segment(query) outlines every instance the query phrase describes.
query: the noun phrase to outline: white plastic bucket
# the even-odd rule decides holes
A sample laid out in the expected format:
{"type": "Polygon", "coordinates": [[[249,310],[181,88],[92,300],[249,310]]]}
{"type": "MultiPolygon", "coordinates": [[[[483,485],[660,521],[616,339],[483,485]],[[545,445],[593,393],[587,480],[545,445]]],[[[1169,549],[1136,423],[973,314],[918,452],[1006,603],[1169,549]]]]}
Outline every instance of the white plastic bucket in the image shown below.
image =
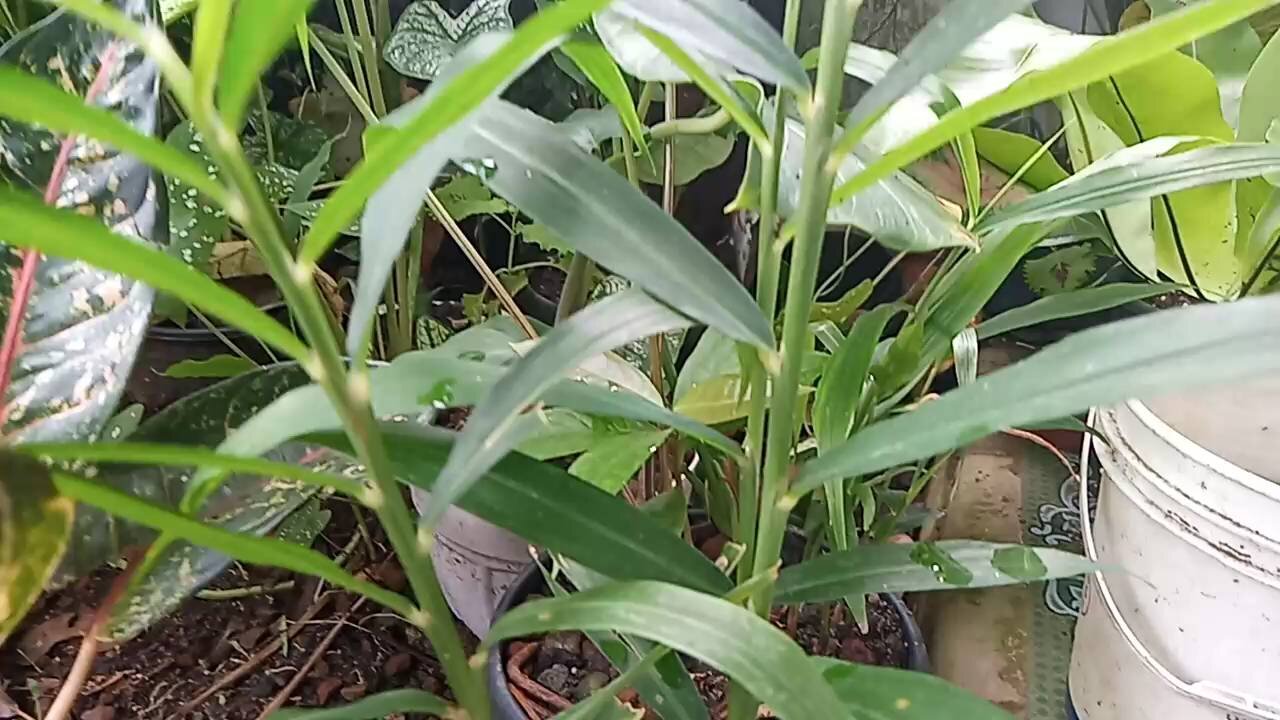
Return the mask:
{"type": "MultiPolygon", "coordinates": [[[[1106,569],[1087,582],[1083,613],[1077,627],[1070,672],[1071,701],[1080,720],[1280,720],[1280,483],[1280,381],[1271,381],[1096,410],[1091,420],[1107,443],[1086,439],[1084,463],[1098,460],[1101,479],[1096,521],[1081,517],[1086,551],[1106,569]]],[[[1081,508],[1089,508],[1088,483],[1083,483],[1081,508]]]]}
{"type": "MultiPolygon", "coordinates": [[[[530,562],[529,545],[519,537],[454,506],[446,511],[436,531],[436,541],[432,553],[436,574],[451,610],[477,636],[483,637],[492,623],[498,601],[519,574],[530,562]]],[[[428,493],[414,488],[413,493],[414,503],[420,513],[431,499],[428,493]]]]}

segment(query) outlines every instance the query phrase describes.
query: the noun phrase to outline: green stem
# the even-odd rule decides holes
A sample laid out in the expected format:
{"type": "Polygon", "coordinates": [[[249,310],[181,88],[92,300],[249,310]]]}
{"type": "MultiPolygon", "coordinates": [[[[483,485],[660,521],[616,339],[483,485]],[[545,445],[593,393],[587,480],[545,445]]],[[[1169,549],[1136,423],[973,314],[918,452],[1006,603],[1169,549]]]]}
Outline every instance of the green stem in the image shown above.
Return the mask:
{"type": "MultiPolygon", "coordinates": [[[[764,168],[761,184],[760,228],[757,252],[756,299],[764,317],[772,324],[777,312],[777,299],[782,260],[781,248],[777,246],[777,201],[788,99],[785,91],[776,94],[772,131],[773,149],[754,147],[753,151],[765,153],[762,157],[764,168]]],[[[739,483],[739,518],[741,537],[747,548],[739,568],[739,582],[755,574],[754,546],[750,539],[755,536],[758,522],[760,485],[762,481],[764,441],[769,378],[762,363],[756,362],[750,370],[750,408],[748,420],[747,447],[752,473],[739,483]]],[[[783,35],[788,47],[795,48],[802,0],[788,0],[785,12],[783,35]]]]}
{"type": "MultiPolygon", "coordinates": [[[[335,2],[344,41],[360,96],[367,101],[370,95],[364,63],[350,19],[350,13],[347,6],[349,0],[336,0],[335,2]]],[[[354,0],[359,3],[364,0],[354,0]]]]}
{"type": "MultiPolygon", "coordinates": [[[[781,370],[769,400],[771,421],[767,427],[765,464],[761,493],[761,508],[754,561],[757,574],[778,561],[790,507],[781,502],[789,484],[802,362],[811,341],[808,327],[826,221],[826,210],[835,179],[830,161],[843,84],[843,61],[849,43],[859,0],[826,0],[815,95],[807,110],[806,144],[798,212],[799,230],[793,244],[790,272],[784,314],[781,370]]],[[[765,585],[753,597],[753,604],[758,613],[766,614],[771,606],[773,585],[765,585]]]]}
{"type": "Polygon", "coordinates": [[[364,67],[373,106],[379,117],[383,117],[389,112],[382,83],[381,63],[377,49],[377,40],[370,22],[369,13],[364,0],[354,0],[354,11],[358,37],[363,51],[364,67]]]}
{"type": "Polygon", "coordinates": [[[563,322],[586,305],[589,298],[590,288],[590,279],[595,269],[595,263],[583,253],[578,252],[573,255],[558,305],[556,317],[557,323],[563,322]]]}
{"type": "Polygon", "coordinates": [[[268,103],[262,83],[258,83],[257,88],[257,97],[259,104],[262,120],[263,133],[266,146],[267,158],[269,162],[274,163],[276,158],[272,128],[269,112],[268,103]]]}

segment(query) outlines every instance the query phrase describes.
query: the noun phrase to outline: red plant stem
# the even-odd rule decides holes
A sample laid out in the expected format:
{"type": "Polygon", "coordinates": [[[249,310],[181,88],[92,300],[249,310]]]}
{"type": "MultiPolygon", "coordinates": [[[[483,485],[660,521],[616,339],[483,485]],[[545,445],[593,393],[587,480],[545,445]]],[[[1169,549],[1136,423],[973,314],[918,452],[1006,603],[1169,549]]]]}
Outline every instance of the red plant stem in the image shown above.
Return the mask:
{"type": "MultiPolygon", "coordinates": [[[[42,255],[30,247],[22,252],[22,265],[13,289],[13,297],[0,348],[0,434],[3,434],[3,418],[7,417],[8,401],[7,397],[14,364],[21,349],[26,310],[33,292],[35,277],[42,255]]],[[[63,140],[42,199],[46,205],[54,205],[68,169],[69,158],[78,136],[70,135],[63,140]]],[[[85,95],[86,104],[91,103],[103,90],[116,60],[116,43],[111,43],[104,52],[97,75],[85,95]]]]}

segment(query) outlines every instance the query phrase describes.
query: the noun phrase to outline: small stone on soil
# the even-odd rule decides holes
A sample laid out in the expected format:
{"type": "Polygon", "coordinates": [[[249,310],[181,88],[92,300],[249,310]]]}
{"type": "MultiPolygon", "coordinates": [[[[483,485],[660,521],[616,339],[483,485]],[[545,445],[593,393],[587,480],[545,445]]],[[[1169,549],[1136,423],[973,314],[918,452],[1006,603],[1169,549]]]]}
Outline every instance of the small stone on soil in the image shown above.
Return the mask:
{"type": "Polygon", "coordinates": [[[562,664],[555,664],[539,673],[536,679],[538,683],[558,694],[565,695],[570,689],[570,680],[572,675],[569,668],[562,664]]]}
{"type": "Polygon", "coordinates": [[[575,702],[583,700],[596,691],[601,689],[608,685],[610,679],[608,675],[602,672],[593,672],[585,674],[571,692],[571,697],[575,702]]]}

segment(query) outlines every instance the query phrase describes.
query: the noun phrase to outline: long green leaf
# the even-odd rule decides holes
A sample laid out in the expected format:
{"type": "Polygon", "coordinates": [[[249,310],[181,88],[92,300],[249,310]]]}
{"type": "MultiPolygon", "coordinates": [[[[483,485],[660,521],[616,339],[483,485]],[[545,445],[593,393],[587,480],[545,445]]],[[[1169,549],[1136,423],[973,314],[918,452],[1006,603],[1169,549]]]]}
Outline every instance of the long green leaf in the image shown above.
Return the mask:
{"type": "Polygon", "coordinates": [[[415,607],[403,596],[374,584],[352,576],[326,556],[318,552],[283,540],[252,537],[226,531],[94,482],[61,472],[54,472],[53,483],[63,495],[84,503],[107,510],[125,519],[219,551],[243,562],[281,568],[326,580],[334,585],[368,597],[404,617],[414,617],[415,607]]]}
{"type": "Polygon", "coordinates": [[[549,388],[563,377],[566,370],[578,367],[588,359],[632,341],[688,327],[692,322],[639,290],[628,290],[589,306],[559,325],[511,368],[473,410],[433,491],[431,505],[421,520],[424,527],[434,529],[446,510],[515,443],[504,440],[504,436],[519,432],[513,422],[549,388]]]}
{"type": "Polygon", "coordinates": [[[1237,140],[1243,142],[1261,142],[1265,140],[1267,131],[1275,119],[1280,116],[1280,89],[1274,81],[1280,71],[1280,33],[1269,40],[1252,66],[1242,94],[1240,109],[1240,119],[1237,132],[1237,140]]]}
{"type": "Polygon", "coordinates": [[[813,658],[813,662],[822,670],[824,679],[828,682],[852,717],[874,720],[938,720],[939,708],[945,708],[945,720],[1013,720],[1013,716],[984,699],[941,678],[927,674],[891,668],[851,663],[825,658],[813,658]]]}
{"type": "MultiPolygon", "coordinates": [[[[1020,224],[1070,217],[1105,209],[1137,200],[1144,200],[1193,188],[1254,177],[1280,169],[1280,147],[1268,144],[1237,143],[1206,147],[1104,168],[1078,175],[1028,199],[992,213],[978,226],[981,232],[987,233],[1020,224]]],[[[1228,255],[1233,249],[1228,242],[1228,255]]]]}
{"type": "Polygon", "coordinates": [[[763,348],[773,348],[773,333],[754,301],[734,276],[679,224],[614,171],[577,148],[555,125],[523,109],[501,101],[476,120],[474,134],[464,142],[467,155],[492,159],[497,171],[485,178],[493,189],[577,250],[620,273],[647,292],[687,316],[703,322],[736,339],[763,348]]]}
{"type": "Polygon", "coordinates": [[[906,143],[886,153],[861,174],[838,187],[831,197],[831,205],[839,205],[913,161],[942,146],[956,136],[992,119],[1093,83],[1158,57],[1275,4],[1275,0],[1219,0],[1203,3],[1149,22],[1116,36],[1103,39],[1073,58],[1046,70],[1025,75],[1000,92],[948,113],[935,126],[906,143]]]}
{"type": "Polygon", "coordinates": [[[610,9],[631,18],[673,40],[682,47],[696,50],[699,55],[737,68],[746,73],[797,92],[803,92],[809,87],[808,78],[799,60],[783,41],[779,34],[750,6],[738,0],[616,0],[610,9]]]}
{"type": "Polygon", "coordinates": [[[363,484],[331,473],[313,470],[294,464],[264,459],[221,454],[200,447],[151,443],[119,442],[99,444],[51,443],[37,443],[25,444],[16,449],[23,453],[44,460],[67,462],[118,463],[178,467],[197,465],[214,468],[220,471],[245,473],[297,481],[320,488],[334,488],[353,498],[364,496],[363,484]]]}
{"type": "Polygon", "coordinates": [[[444,717],[450,716],[455,712],[446,701],[431,693],[412,688],[385,691],[346,705],[328,708],[307,709],[293,708],[280,710],[269,716],[269,720],[384,720],[387,716],[414,713],[444,717]]]}
{"type": "Polygon", "coordinates": [[[1052,549],[954,539],[937,543],[864,545],[847,551],[828,554],[784,569],[778,580],[776,602],[783,605],[829,602],[853,595],[934,591],[961,588],[973,589],[1026,583],[1085,574],[1099,568],[1083,556],[1052,549]]]}
{"type": "Polygon", "coordinates": [[[631,136],[634,143],[644,154],[644,159],[651,163],[643,122],[637,112],[630,88],[617,64],[605,48],[597,41],[585,38],[576,38],[564,43],[560,49],[575,64],[616,110],[624,128],[631,136]]]}
{"type": "MultiPolygon", "coordinates": [[[[495,465],[483,479],[472,486],[459,502],[459,507],[550,551],[567,556],[599,573],[615,578],[661,580],[716,594],[729,590],[729,580],[702,554],[655,519],[618,498],[593,487],[553,465],[512,453],[495,465]]],[[[384,424],[382,434],[401,481],[431,492],[439,473],[449,455],[455,435],[447,431],[404,424],[384,424]]],[[[340,450],[349,449],[349,441],[341,433],[322,433],[307,438],[340,450]]]]}
{"type": "MultiPolygon", "coordinates": [[[[1261,40],[1248,21],[1241,21],[1198,39],[1183,49],[1183,53],[1195,59],[1209,69],[1215,78],[1220,98],[1221,114],[1232,128],[1239,127],[1242,99],[1248,76],[1263,47],[1261,40]]],[[[1145,0],[1154,18],[1177,10],[1187,4],[1187,0],[1145,0]]]]}
{"type": "Polygon", "coordinates": [[[1012,13],[1017,12],[1031,4],[1030,0],[989,0],[981,3],[950,2],[905,47],[897,63],[857,101],[845,121],[847,142],[852,147],[890,106],[915,90],[925,78],[944,69],[966,46],[1012,13]]]}
{"type": "Polygon", "coordinates": [[[7,219],[0,231],[0,241],[14,246],[34,248],[45,254],[74,259],[142,281],[154,288],[173,294],[191,305],[251,334],[296,359],[304,359],[309,355],[306,346],[286,328],[243,296],[160,251],[146,247],[110,231],[93,219],[49,208],[24,194],[0,187],[0,214],[7,219]]]}
{"type": "Polygon", "coordinates": [[[915,410],[868,427],[840,447],[803,467],[791,495],[795,498],[822,485],[826,479],[866,474],[950,450],[1002,429],[1068,416],[1098,404],[1241,379],[1280,368],[1280,326],[1274,321],[1280,311],[1280,298],[1248,299],[1220,307],[1194,307],[1127,320],[1079,333],[1013,366],[985,376],[915,410]]]}
{"type": "Polygon", "coordinates": [[[0,455],[0,645],[8,637],[37,599],[55,570],[67,546],[74,515],[74,504],[67,498],[59,495],[46,468],[30,458],[5,453],[0,455]]]}
{"type": "MultiPolygon", "coordinates": [[[[74,258],[26,252],[10,238],[31,230],[22,226],[22,213],[0,211],[0,322],[7,321],[16,353],[6,358],[3,433],[9,445],[38,440],[88,440],[97,433],[116,407],[144,336],[155,293],[144,284],[74,258]]],[[[157,227],[157,191],[149,169],[137,159],[77,133],[62,137],[49,127],[0,119],[0,190],[6,199],[20,197],[44,215],[57,215],[36,200],[39,196],[78,215],[88,235],[62,238],[67,243],[86,243],[93,233],[107,234],[110,226],[114,240],[146,250],[146,245],[163,243],[164,229],[157,227]]],[[[141,136],[154,132],[160,91],[157,73],[138,47],[73,14],[57,10],[0,47],[0,64],[57,83],[68,95],[50,109],[55,116],[66,104],[92,104],[119,120],[109,126],[141,136]]],[[[100,6],[125,23],[146,22],[151,8],[146,0],[119,0],[100,6]]],[[[39,95],[14,101],[28,104],[43,99],[39,95]]]]}
{"type": "Polygon", "coordinates": [[[86,105],[82,99],[63,91],[51,83],[7,65],[0,65],[0,116],[22,123],[37,124],[58,133],[86,135],[136,157],[168,176],[179,178],[220,204],[225,201],[226,193],[220,184],[211,179],[205,168],[187,155],[138,131],[115,115],[100,108],[86,105]]]}
{"type": "Polygon", "coordinates": [[[1016,330],[1062,319],[1081,316],[1114,308],[1161,294],[1178,290],[1179,286],[1173,284],[1131,283],[1115,283],[1097,287],[1089,287],[1048,296],[1000,314],[980,324],[977,329],[979,339],[988,339],[1016,330]]]}
{"type": "Polygon", "coordinates": [[[489,61],[468,68],[442,88],[438,96],[391,139],[367,149],[365,159],[346,179],[342,187],[329,197],[304,241],[298,256],[304,262],[316,262],[357,217],[366,201],[427,143],[470,114],[533,58],[541,56],[552,44],[595,12],[608,5],[611,0],[566,0],[549,5],[521,24],[489,61]]]}
{"type": "Polygon", "coordinates": [[[827,450],[846,440],[854,428],[854,421],[865,383],[869,375],[876,348],[889,321],[901,308],[891,305],[882,305],[860,316],[845,339],[827,362],[817,389],[812,412],[814,433],[820,452],[827,450]]]}
{"type": "Polygon", "coordinates": [[[276,59],[280,51],[292,37],[298,22],[304,18],[315,0],[273,0],[269,2],[237,2],[228,30],[217,96],[219,110],[233,128],[240,128],[243,124],[247,107],[265,71],[276,59]]]}
{"type": "Polygon", "coordinates": [[[215,89],[218,83],[218,75],[227,38],[227,31],[231,21],[234,4],[233,0],[202,0],[196,12],[193,25],[190,67],[192,74],[192,82],[195,95],[203,101],[214,98],[215,89]]]}
{"type": "Polygon", "coordinates": [[[782,720],[808,720],[849,716],[833,692],[793,639],[756,614],[716,597],[659,582],[619,582],[566,597],[533,602],[516,608],[497,620],[484,641],[490,646],[505,639],[543,632],[574,629],[623,632],[661,643],[719,669],[741,685],[782,720]]]}

